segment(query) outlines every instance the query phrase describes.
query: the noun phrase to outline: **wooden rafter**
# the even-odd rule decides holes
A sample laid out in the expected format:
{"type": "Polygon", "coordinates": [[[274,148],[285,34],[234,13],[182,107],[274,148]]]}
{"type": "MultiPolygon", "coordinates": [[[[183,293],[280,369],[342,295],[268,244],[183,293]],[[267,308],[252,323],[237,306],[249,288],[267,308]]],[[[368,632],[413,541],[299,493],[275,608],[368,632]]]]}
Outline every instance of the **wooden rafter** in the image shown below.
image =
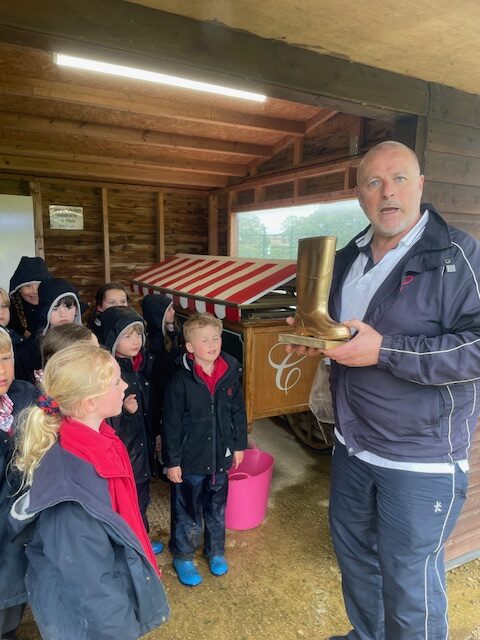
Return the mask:
{"type": "Polygon", "coordinates": [[[60,167],[64,160],[78,161],[82,162],[107,165],[114,167],[135,167],[149,170],[162,169],[178,169],[182,171],[204,174],[245,177],[248,168],[243,165],[197,160],[191,161],[182,159],[166,157],[157,157],[153,160],[146,160],[137,154],[131,158],[112,155],[104,156],[92,153],[80,153],[67,149],[52,149],[48,143],[15,140],[2,137],[1,146],[1,153],[13,156],[33,156],[38,155],[58,162],[60,167]]]}
{"type": "Polygon", "coordinates": [[[73,103],[130,112],[171,119],[205,123],[249,130],[303,136],[305,123],[297,121],[218,108],[214,108],[146,96],[134,96],[127,92],[100,89],[79,85],[25,77],[20,77],[1,74],[0,79],[0,95],[11,95],[73,103]]]}
{"type": "Polygon", "coordinates": [[[182,149],[220,154],[236,155],[252,158],[260,157],[264,158],[272,156],[272,148],[264,145],[199,137],[126,127],[99,124],[85,121],[31,115],[12,112],[0,111],[0,127],[25,131],[34,131],[58,134],[80,135],[89,138],[117,141],[132,145],[176,149],[182,149]]]}
{"type": "Polygon", "coordinates": [[[226,186],[227,176],[209,175],[172,169],[165,169],[136,167],[131,164],[127,166],[107,166],[101,163],[90,163],[65,160],[60,163],[40,156],[27,157],[0,153],[0,170],[7,172],[17,172],[38,175],[70,176],[82,179],[93,179],[142,184],[171,185],[185,185],[194,187],[198,186],[209,188],[226,186]]]}

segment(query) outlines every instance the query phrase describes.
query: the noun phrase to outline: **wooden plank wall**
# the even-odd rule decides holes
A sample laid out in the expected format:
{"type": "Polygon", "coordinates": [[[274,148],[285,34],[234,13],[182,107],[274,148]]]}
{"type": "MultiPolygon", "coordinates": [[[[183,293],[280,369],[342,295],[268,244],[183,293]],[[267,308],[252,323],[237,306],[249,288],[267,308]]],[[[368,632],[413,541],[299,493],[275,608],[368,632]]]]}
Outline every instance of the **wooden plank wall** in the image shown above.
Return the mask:
{"type": "MultiPolygon", "coordinates": [[[[447,87],[432,85],[429,113],[425,123],[424,156],[426,183],[424,194],[424,199],[433,203],[448,221],[480,239],[480,97],[463,93],[447,87]]],[[[457,564],[459,559],[480,552],[480,432],[478,427],[470,453],[469,494],[456,527],[446,546],[446,558],[453,565],[457,564]]]]}
{"type": "Polygon", "coordinates": [[[77,286],[83,301],[93,303],[96,289],[106,281],[105,268],[110,270],[110,280],[121,281],[126,287],[133,272],[158,262],[161,254],[167,255],[180,252],[207,253],[208,241],[208,195],[194,190],[167,189],[160,191],[147,187],[100,184],[71,180],[27,179],[0,173],[0,193],[16,195],[30,195],[34,186],[36,196],[41,202],[41,219],[43,230],[40,240],[49,269],[55,276],[65,278],[77,286]],[[50,204],[82,206],[84,210],[84,231],[55,230],[50,229],[48,208],[50,204]],[[159,237],[160,229],[164,229],[163,237],[159,237]],[[104,236],[104,223],[108,227],[104,236]]]}
{"type": "Polygon", "coordinates": [[[432,93],[432,100],[426,128],[425,155],[425,168],[426,182],[425,195],[429,201],[433,202],[451,223],[463,228],[480,240],[480,118],[478,114],[480,98],[476,96],[471,96],[470,102],[478,104],[473,114],[467,103],[467,95],[445,87],[437,86],[432,93]]]}
{"type": "Polygon", "coordinates": [[[148,267],[158,261],[157,254],[156,231],[157,220],[156,199],[156,193],[151,191],[131,191],[124,189],[107,189],[111,281],[126,282],[134,272],[148,267]]]}
{"type": "Polygon", "coordinates": [[[51,272],[57,277],[65,278],[77,286],[84,302],[93,300],[96,289],[104,281],[103,264],[103,239],[101,194],[99,189],[95,187],[82,186],[74,183],[58,183],[40,182],[41,193],[44,247],[44,257],[51,272]],[[80,231],[60,230],[50,229],[49,218],[49,204],[59,204],[83,207],[84,223],[84,229],[80,231]]]}

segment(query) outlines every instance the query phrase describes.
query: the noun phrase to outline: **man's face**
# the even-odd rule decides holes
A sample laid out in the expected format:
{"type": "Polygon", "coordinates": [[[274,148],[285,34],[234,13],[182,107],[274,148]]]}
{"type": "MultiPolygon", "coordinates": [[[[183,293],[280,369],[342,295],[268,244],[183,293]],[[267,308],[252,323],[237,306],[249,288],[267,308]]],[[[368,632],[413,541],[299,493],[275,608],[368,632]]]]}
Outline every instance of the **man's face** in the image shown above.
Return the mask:
{"type": "Polygon", "coordinates": [[[372,226],[374,233],[377,237],[391,238],[396,237],[400,239],[420,220],[420,206],[424,177],[420,175],[417,162],[406,148],[391,146],[384,146],[367,158],[359,169],[357,179],[357,193],[359,201],[372,226]]]}

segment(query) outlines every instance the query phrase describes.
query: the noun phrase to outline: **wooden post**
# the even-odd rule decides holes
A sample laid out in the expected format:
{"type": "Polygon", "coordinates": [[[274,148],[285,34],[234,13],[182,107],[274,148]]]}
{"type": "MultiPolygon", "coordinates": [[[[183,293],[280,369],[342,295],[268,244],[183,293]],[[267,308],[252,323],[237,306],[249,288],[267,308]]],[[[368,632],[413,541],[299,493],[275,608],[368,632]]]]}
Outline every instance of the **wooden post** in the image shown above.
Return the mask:
{"type": "Polygon", "coordinates": [[[35,253],[37,257],[45,258],[44,242],[43,221],[41,187],[41,183],[38,181],[30,181],[29,185],[33,203],[34,228],[35,244],[35,253]]]}
{"type": "Polygon", "coordinates": [[[218,255],[218,201],[216,195],[208,195],[208,253],[211,255],[218,255]]]}
{"type": "Polygon", "coordinates": [[[105,282],[110,282],[111,280],[110,258],[109,237],[109,229],[108,206],[108,193],[106,188],[101,188],[102,202],[102,210],[103,232],[104,263],[104,272],[105,282]]]}
{"type": "Polygon", "coordinates": [[[232,255],[236,255],[237,251],[237,240],[236,225],[234,219],[235,215],[232,210],[236,203],[237,197],[236,192],[229,191],[227,195],[227,255],[232,255]]]}
{"type": "Polygon", "coordinates": [[[165,231],[164,233],[165,225],[165,200],[163,191],[159,191],[156,195],[156,202],[157,224],[157,257],[159,262],[165,260],[165,231]]]}
{"type": "Polygon", "coordinates": [[[303,158],[303,138],[298,138],[294,140],[293,151],[293,166],[298,166],[302,164],[303,158]]]}

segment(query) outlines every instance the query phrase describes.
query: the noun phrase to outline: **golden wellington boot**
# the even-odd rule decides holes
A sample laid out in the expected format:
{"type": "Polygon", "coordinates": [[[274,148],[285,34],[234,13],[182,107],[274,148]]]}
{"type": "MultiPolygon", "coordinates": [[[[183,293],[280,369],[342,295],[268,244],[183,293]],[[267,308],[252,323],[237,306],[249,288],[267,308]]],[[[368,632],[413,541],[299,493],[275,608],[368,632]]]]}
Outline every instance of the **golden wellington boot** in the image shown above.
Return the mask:
{"type": "Polygon", "coordinates": [[[328,302],[333,272],[336,244],[336,238],[332,236],[322,236],[310,238],[299,239],[296,280],[297,290],[297,304],[293,332],[289,334],[280,334],[279,339],[282,342],[319,348],[330,348],[351,338],[351,332],[347,327],[332,320],[328,313],[328,302]]]}

